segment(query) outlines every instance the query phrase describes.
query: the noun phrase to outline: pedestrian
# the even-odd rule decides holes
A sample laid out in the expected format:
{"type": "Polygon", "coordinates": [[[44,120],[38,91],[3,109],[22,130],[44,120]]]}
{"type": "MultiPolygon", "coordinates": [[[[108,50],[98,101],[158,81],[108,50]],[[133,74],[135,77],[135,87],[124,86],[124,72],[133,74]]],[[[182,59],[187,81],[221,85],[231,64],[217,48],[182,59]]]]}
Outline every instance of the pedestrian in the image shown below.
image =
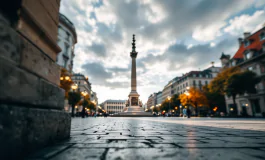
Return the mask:
{"type": "Polygon", "coordinates": [[[187,113],[187,111],[186,106],[183,110],[183,118],[186,117],[187,113]]]}
{"type": "Polygon", "coordinates": [[[95,111],[94,115],[95,119],[97,117],[97,113],[95,111]]]}
{"type": "Polygon", "coordinates": [[[85,109],[84,106],[81,112],[82,119],[83,118],[85,118],[85,109]]]}
{"type": "Polygon", "coordinates": [[[188,119],[189,117],[190,119],[191,111],[188,107],[187,112],[188,119]]]}

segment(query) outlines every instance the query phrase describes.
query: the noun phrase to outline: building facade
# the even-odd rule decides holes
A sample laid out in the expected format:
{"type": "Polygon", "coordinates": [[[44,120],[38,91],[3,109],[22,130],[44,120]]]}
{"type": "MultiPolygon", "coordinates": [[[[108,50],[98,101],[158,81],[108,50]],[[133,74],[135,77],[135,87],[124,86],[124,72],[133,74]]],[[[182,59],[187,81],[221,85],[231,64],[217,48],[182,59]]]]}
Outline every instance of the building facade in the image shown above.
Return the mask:
{"type": "MultiPolygon", "coordinates": [[[[239,66],[242,71],[249,70],[254,72],[261,77],[265,75],[265,27],[252,34],[248,32],[244,34],[244,38],[239,38],[238,40],[239,44],[239,48],[232,58],[230,60],[230,56],[223,53],[220,59],[222,64],[223,68],[234,66],[239,66]]],[[[233,106],[233,102],[232,97],[225,97],[226,100],[227,110],[238,115],[242,115],[245,114],[258,117],[265,116],[265,83],[264,78],[260,83],[256,85],[256,94],[250,94],[238,95],[236,98],[236,107],[233,106]]]]}
{"type": "Polygon", "coordinates": [[[156,104],[162,104],[162,91],[160,91],[156,93],[156,104]]]}
{"type": "Polygon", "coordinates": [[[125,110],[126,104],[126,100],[105,100],[107,101],[103,102],[103,106],[105,111],[110,114],[114,114],[118,113],[123,112],[124,108],[125,110]]]}
{"type": "Polygon", "coordinates": [[[89,96],[91,98],[93,94],[93,92],[91,88],[91,83],[89,81],[88,77],[86,77],[82,74],[78,73],[76,73],[72,75],[72,80],[75,84],[79,85],[78,86],[77,90],[80,92],[86,92],[89,96]]]}
{"type": "MultiPolygon", "coordinates": [[[[84,76],[85,75],[78,73],[76,73],[72,75],[72,80],[78,87],[77,86],[77,91],[82,92],[84,92],[88,94],[90,98],[90,101],[95,104],[97,110],[98,103],[98,100],[96,92],[93,91],[91,86],[91,82],[90,84],[88,77],[84,76]]],[[[68,104],[68,102],[65,107],[65,110],[69,111],[70,113],[71,111],[70,107],[71,108],[68,104]]],[[[82,110],[82,106],[76,106],[79,108],[76,110],[80,111],[82,110]]]]}
{"type": "Polygon", "coordinates": [[[95,104],[97,108],[98,104],[98,100],[96,92],[91,91],[93,92],[91,92],[91,97],[90,98],[91,102],[95,104]]]}
{"type": "Polygon", "coordinates": [[[170,81],[169,81],[167,85],[166,85],[162,91],[162,102],[166,100],[167,97],[171,97],[171,92],[173,85],[172,87],[173,80],[172,80],[170,81]]]}
{"type": "Polygon", "coordinates": [[[75,55],[74,52],[75,45],[77,42],[77,37],[74,25],[73,24],[69,19],[62,14],[59,14],[59,19],[58,34],[57,43],[60,47],[61,48],[61,52],[57,55],[57,59],[56,60],[57,64],[69,71],[69,73],[72,73],[73,67],[73,60],[75,55]]]}
{"type": "MultiPolygon", "coordinates": [[[[204,85],[208,85],[213,78],[212,71],[209,69],[205,69],[207,70],[199,71],[190,71],[190,72],[185,74],[181,77],[180,77],[174,82],[172,91],[173,89],[172,93],[178,94],[182,94],[186,92],[189,87],[192,87],[197,88],[201,90],[204,85]]],[[[216,68],[210,68],[213,69],[218,68],[219,70],[219,67],[214,67],[216,68]]]]}
{"type": "Polygon", "coordinates": [[[149,109],[155,106],[156,106],[157,102],[156,101],[156,93],[151,94],[148,98],[147,105],[147,109],[149,109]]]}

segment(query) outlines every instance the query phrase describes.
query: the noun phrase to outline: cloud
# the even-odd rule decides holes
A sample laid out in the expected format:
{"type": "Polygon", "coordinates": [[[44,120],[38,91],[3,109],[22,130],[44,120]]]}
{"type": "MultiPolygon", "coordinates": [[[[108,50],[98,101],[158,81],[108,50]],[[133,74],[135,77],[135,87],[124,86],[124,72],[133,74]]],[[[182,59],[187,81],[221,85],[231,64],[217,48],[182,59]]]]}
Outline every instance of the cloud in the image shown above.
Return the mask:
{"type": "Polygon", "coordinates": [[[136,34],[136,50],[138,51],[137,64],[138,89],[142,99],[145,103],[151,93],[157,91],[162,90],[164,85],[173,78],[187,72],[201,68],[208,67],[211,61],[215,61],[218,64],[221,52],[233,55],[237,48],[237,38],[245,31],[253,31],[261,26],[264,20],[264,2],[261,0],[251,0],[241,1],[221,0],[217,1],[207,0],[188,1],[186,0],[130,0],[122,1],[94,0],[63,0],[61,3],[60,11],[74,23],[77,32],[78,42],[75,47],[74,71],[82,73],[90,77],[94,91],[96,91],[100,102],[110,98],[119,99],[126,99],[130,90],[130,75],[131,59],[129,55],[131,48],[132,34],[136,34]]]}
{"type": "Polygon", "coordinates": [[[88,47],[88,51],[90,51],[90,50],[94,52],[95,54],[99,56],[104,57],[106,56],[106,50],[105,45],[96,43],[92,43],[92,45],[88,47]]]}
{"type": "Polygon", "coordinates": [[[221,23],[210,24],[212,25],[207,26],[204,28],[200,26],[196,27],[192,35],[192,36],[195,40],[202,41],[211,41],[218,37],[222,35],[220,29],[225,26],[225,23],[223,22],[219,22],[221,23]]]}
{"type": "Polygon", "coordinates": [[[81,66],[85,73],[86,71],[86,75],[89,75],[90,79],[99,84],[104,84],[105,80],[111,78],[112,76],[112,74],[106,71],[102,64],[94,62],[90,63],[87,63],[81,66]]]}
{"type": "Polygon", "coordinates": [[[265,18],[265,14],[264,10],[257,10],[253,15],[243,14],[234,18],[230,20],[229,19],[229,24],[228,26],[224,28],[224,32],[237,36],[241,36],[244,32],[254,32],[262,27],[262,26],[265,22],[264,16],[265,18]]]}

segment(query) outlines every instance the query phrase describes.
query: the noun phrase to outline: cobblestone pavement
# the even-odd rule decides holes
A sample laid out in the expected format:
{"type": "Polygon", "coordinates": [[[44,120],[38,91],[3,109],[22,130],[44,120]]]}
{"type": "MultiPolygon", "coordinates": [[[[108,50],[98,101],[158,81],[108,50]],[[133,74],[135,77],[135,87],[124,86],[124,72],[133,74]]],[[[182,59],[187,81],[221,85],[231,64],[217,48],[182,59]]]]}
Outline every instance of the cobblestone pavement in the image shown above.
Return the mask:
{"type": "Polygon", "coordinates": [[[99,117],[97,118],[76,118],[72,120],[72,125],[71,138],[65,141],[44,149],[30,156],[28,159],[74,160],[91,159],[106,160],[104,159],[126,160],[133,159],[137,160],[148,159],[197,159],[201,160],[208,159],[212,160],[225,159],[231,159],[235,160],[242,159],[252,160],[259,159],[265,159],[265,121],[261,119],[228,119],[196,118],[188,119],[168,117],[168,118],[157,117],[149,118],[114,118],[110,117],[106,118],[99,117]]]}

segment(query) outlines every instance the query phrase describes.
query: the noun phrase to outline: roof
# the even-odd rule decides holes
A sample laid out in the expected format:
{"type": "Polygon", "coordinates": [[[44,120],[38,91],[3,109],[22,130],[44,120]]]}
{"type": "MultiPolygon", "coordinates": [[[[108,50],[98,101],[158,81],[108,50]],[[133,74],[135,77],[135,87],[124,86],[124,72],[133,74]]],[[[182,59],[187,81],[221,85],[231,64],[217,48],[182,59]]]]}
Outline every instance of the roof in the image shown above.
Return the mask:
{"type": "Polygon", "coordinates": [[[244,41],[246,40],[250,40],[250,45],[246,47],[245,47],[244,43],[241,44],[238,50],[233,57],[233,59],[243,59],[244,55],[244,52],[247,50],[256,50],[258,51],[262,49],[262,46],[264,42],[265,44],[265,40],[264,38],[261,42],[260,38],[260,34],[263,32],[265,32],[265,27],[262,28],[248,37],[244,39],[244,41]]]}
{"type": "Polygon", "coordinates": [[[222,52],[222,54],[220,58],[221,59],[226,59],[224,58],[230,59],[230,55],[227,55],[222,52]]]}
{"type": "Polygon", "coordinates": [[[68,29],[72,32],[75,39],[74,38],[76,44],[77,42],[77,36],[74,24],[64,15],[60,13],[59,14],[59,22],[62,23],[67,27],[68,27],[68,29]]]}

